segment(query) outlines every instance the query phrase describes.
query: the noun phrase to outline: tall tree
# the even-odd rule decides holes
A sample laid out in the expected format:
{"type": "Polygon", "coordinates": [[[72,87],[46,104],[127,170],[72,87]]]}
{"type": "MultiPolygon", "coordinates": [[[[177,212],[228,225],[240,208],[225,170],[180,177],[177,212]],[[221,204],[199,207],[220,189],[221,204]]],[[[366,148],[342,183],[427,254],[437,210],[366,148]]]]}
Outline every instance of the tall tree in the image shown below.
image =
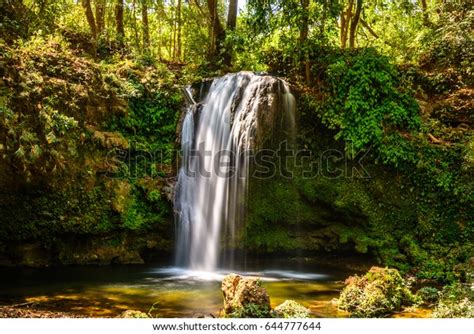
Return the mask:
{"type": "Polygon", "coordinates": [[[349,43],[350,48],[354,48],[355,46],[355,40],[357,29],[359,23],[362,7],[362,0],[357,0],[356,3],[356,7],[355,12],[351,20],[350,28],[349,43]]]}
{"type": "Polygon", "coordinates": [[[430,20],[428,10],[427,0],[420,0],[420,2],[423,14],[423,24],[426,26],[430,26],[430,20]]]}
{"type": "Polygon", "coordinates": [[[344,8],[341,14],[340,21],[340,45],[343,50],[346,47],[347,43],[349,28],[352,16],[352,12],[354,3],[354,0],[348,0],[347,6],[344,8]]]}
{"type": "Polygon", "coordinates": [[[95,20],[91,5],[91,1],[89,0],[82,0],[82,5],[85,11],[85,13],[93,39],[95,42],[97,39],[97,29],[95,20]]]}
{"type": "Polygon", "coordinates": [[[238,7],[238,0],[230,0],[229,2],[229,6],[227,18],[227,25],[226,23],[227,30],[235,30],[236,26],[237,15],[238,7]]]}
{"type": "Polygon", "coordinates": [[[148,0],[142,0],[142,20],[143,46],[146,51],[148,51],[150,46],[149,21],[148,23],[148,0]]]}
{"type": "Polygon", "coordinates": [[[137,16],[136,11],[137,13],[137,0],[132,0],[132,4],[131,19],[131,25],[133,30],[134,36],[134,44],[136,49],[139,50],[140,48],[140,42],[138,28],[137,20],[137,16]]]}
{"type": "MultiPolygon", "coordinates": [[[[226,30],[229,31],[234,31],[236,27],[237,19],[238,4],[238,0],[230,0],[229,3],[228,13],[227,17],[226,30]]],[[[223,61],[225,66],[231,66],[232,60],[232,54],[230,50],[225,50],[223,57],[223,61]]]]}
{"type": "Polygon", "coordinates": [[[176,34],[177,38],[176,41],[176,45],[175,52],[176,50],[176,55],[175,59],[180,60],[182,55],[182,0],[178,0],[177,7],[176,34]]]}
{"type": "Polygon", "coordinates": [[[223,47],[223,43],[225,39],[225,30],[222,25],[218,13],[217,0],[208,0],[207,2],[209,14],[210,21],[211,39],[211,48],[210,52],[211,58],[216,58],[221,52],[223,47]]]}
{"type": "Polygon", "coordinates": [[[116,0],[115,5],[115,12],[116,30],[119,43],[123,45],[123,43],[125,38],[124,21],[123,23],[124,13],[124,0],[116,0]]]}
{"type": "Polygon", "coordinates": [[[105,16],[106,4],[106,0],[95,0],[95,15],[96,23],[97,35],[100,36],[104,30],[105,26],[105,16]]]}
{"type": "Polygon", "coordinates": [[[310,80],[310,66],[309,55],[306,49],[307,39],[308,41],[309,27],[309,12],[308,14],[309,6],[309,0],[300,0],[300,4],[302,8],[301,14],[300,31],[299,40],[300,46],[303,50],[304,64],[304,74],[306,82],[309,84],[310,80]]]}

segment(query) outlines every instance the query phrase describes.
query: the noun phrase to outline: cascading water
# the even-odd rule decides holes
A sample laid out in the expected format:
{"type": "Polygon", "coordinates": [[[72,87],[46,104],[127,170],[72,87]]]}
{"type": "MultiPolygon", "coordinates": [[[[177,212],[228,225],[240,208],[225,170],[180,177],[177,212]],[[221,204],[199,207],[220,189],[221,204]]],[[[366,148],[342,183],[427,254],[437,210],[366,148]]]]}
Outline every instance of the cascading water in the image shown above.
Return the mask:
{"type": "Polygon", "coordinates": [[[248,72],[234,73],[214,80],[207,94],[200,103],[195,103],[191,93],[187,99],[192,103],[187,110],[181,128],[182,165],[179,171],[175,197],[175,211],[177,215],[177,244],[176,259],[178,266],[200,271],[213,271],[218,267],[223,238],[235,246],[237,233],[245,214],[245,202],[250,170],[250,161],[248,153],[260,149],[265,142],[272,138],[276,129],[284,129],[289,137],[295,133],[294,99],[284,81],[271,76],[258,75],[248,72]]]}

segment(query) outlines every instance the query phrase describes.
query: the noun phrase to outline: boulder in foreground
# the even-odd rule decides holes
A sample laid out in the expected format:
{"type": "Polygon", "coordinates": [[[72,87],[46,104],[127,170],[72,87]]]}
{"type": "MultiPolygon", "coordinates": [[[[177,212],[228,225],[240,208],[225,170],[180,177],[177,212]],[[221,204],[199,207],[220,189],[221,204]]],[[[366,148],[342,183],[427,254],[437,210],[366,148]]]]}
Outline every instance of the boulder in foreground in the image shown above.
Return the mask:
{"type": "Polygon", "coordinates": [[[408,306],[414,302],[414,297],[408,288],[405,281],[396,269],[392,269],[376,267],[372,267],[364,276],[353,275],[346,280],[346,286],[341,293],[338,302],[338,308],[351,312],[353,317],[380,317],[391,313],[400,310],[402,306],[408,306]]]}
{"type": "Polygon", "coordinates": [[[270,317],[270,298],[265,288],[262,287],[259,279],[255,278],[245,278],[235,274],[229,274],[223,279],[221,289],[223,293],[224,301],[224,311],[227,316],[234,317],[251,318],[270,317]]]}

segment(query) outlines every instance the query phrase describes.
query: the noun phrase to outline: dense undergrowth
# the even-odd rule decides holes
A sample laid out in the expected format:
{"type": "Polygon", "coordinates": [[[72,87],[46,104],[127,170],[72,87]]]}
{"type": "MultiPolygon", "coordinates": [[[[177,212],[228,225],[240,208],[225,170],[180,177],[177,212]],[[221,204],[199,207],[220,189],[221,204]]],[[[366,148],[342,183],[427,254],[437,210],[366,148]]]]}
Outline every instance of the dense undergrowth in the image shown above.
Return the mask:
{"type": "Polygon", "coordinates": [[[72,48],[68,40],[60,35],[43,36],[38,34],[24,41],[20,40],[10,45],[3,44],[1,52],[3,82],[0,115],[0,139],[2,196],[1,200],[0,237],[5,252],[11,243],[40,241],[45,248],[55,249],[62,235],[100,236],[123,232],[144,233],[151,231],[160,233],[167,242],[166,251],[171,250],[172,216],[169,202],[163,189],[171,172],[176,124],[180,109],[181,97],[172,80],[173,74],[165,68],[129,58],[105,58],[99,62],[92,60],[79,49],[72,48]]]}

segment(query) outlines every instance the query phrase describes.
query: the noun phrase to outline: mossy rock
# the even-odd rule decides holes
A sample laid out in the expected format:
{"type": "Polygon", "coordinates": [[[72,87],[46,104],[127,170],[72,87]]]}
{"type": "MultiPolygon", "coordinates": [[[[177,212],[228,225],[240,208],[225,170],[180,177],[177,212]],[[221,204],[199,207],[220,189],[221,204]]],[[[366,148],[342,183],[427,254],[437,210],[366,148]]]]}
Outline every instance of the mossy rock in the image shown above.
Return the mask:
{"type": "Polygon", "coordinates": [[[286,301],[279,305],[274,309],[274,313],[276,317],[281,318],[309,318],[310,314],[310,310],[295,301],[291,300],[286,300],[286,301]]]}
{"type": "Polygon", "coordinates": [[[261,318],[270,316],[270,298],[265,288],[262,287],[260,279],[242,277],[236,274],[229,274],[223,279],[221,287],[224,299],[224,311],[227,316],[239,318],[261,318]]]}
{"type": "Polygon", "coordinates": [[[349,277],[346,281],[346,286],[342,292],[338,301],[338,307],[343,310],[349,311],[353,317],[381,317],[392,313],[401,309],[402,306],[407,306],[414,303],[415,298],[408,288],[405,281],[396,269],[392,269],[376,267],[372,267],[366,275],[360,276],[356,275],[349,277]]]}
{"type": "Polygon", "coordinates": [[[149,318],[149,317],[146,313],[136,310],[127,310],[123,312],[116,318],[149,318]]]}

